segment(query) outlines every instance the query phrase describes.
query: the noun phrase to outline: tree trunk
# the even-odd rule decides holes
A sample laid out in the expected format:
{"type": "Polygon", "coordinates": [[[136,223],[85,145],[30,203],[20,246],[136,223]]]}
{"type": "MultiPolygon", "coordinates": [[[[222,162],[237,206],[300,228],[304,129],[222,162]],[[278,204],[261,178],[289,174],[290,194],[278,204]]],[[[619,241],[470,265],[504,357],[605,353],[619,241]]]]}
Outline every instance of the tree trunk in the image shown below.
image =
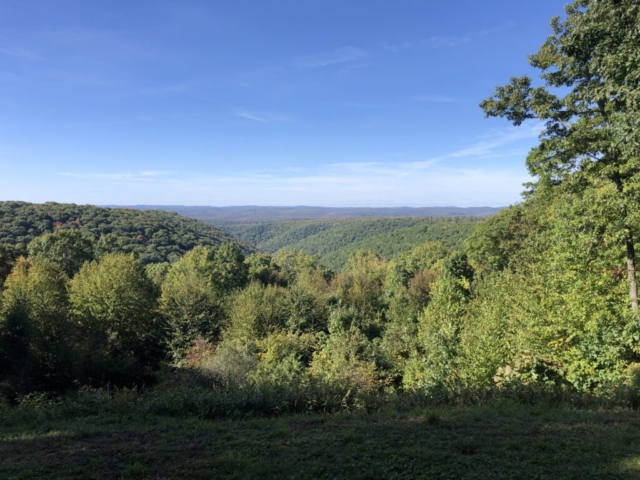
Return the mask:
{"type": "MultiPolygon", "coordinates": [[[[624,218],[625,238],[627,262],[627,270],[629,286],[629,292],[632,310],[637,312],[639,307],[638,300],[638,290],[636,274],[635,259],[635,249],[633,236],[633,232],[630,225],[626,223],[627,217],[627,212],[626,205],[622,204],[624,218]]],[[[616,185],[617,190],[619,194],[623,195],[623,187],[621,178],[619,174],[616,174],[613,179],[616,185]]]]}
{"type": "Polygon", "coordinates": [[[637,312],[638,308],[638,293],[635,264],[635,251],[632,233],[631,229],[627,226],[626,231],[626,238],[625,240],[627,252],[627,266],[628,278],[630,289],[630,296],[632,309],[637,312]]]}

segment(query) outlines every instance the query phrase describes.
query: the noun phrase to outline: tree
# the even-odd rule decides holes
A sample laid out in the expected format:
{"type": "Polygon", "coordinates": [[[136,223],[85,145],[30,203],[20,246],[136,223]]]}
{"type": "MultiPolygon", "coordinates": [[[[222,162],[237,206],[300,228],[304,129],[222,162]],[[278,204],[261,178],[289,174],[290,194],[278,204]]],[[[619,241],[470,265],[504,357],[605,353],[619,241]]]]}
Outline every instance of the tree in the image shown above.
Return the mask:
{"type": "Polygon", "coordinates": [[[167,273],[161,287],[160,310],[169,327],[169,347],[174,360],[179,363],[183,361],[186,354],[196,341],[200,338],[210,341],[216,340],[224,317],[224,311],[220,296],[213,281],[215,269],[215,251],[201,247],[196,247],[174,264],[167,273]]]}
{"type": "Polygon", "coordinates": [[[240,248],[235,243],[225,243],[218,248],[215,252],[214,263],[213,281],[220,292],[228,293],[236,289],[244,287],[247,283],[248,269],[245,263],[245,258],[240,248]]]}
{"type": "Polygon", "coordinates": [[[15,262],[17,255],[15,248],[11,245],[7,244],[0,244],[0,285],[4,281],[11,271],[15,262]]]}
{"type": "Polygon", "coordinates": [[[640,187],[640,65],[638,26],[640,19],[640,6],[636,0],[576,0],[567,7],[564,21],[557,17],[551,21],[553,32],[537,53],[529,57],[530,64],[541,71],[542,86],[535,86],[528,76],[511,78],[509,85],[498,87],[493,96],[480,103],[487,116],[504,117],[517,126],[528,120],[537,119],[545,122],[539,145],[531,150],[527,158],[528,170],[539,179],[533,189],[542,190],[560,187],[583,191],[604,181],[614,184],[619,208],[618,230],[626,250],[627,275],[632,309],[638,311],[638,289],[636,280],[634,214],[638,207],[640,187]]]}
{"type": "Polygon", "coordinates": [[[86,262],[69,284],[69,297],[72,312],[82,331],[87,355],[89,372],[94,380],[115,380],[128,379],[155,358],[161,326],[157,324],[155,312],[156,308],[155,287],[145,274],[144,267],[131,255],[113,254],[103,257],[100,261],[86,262]]]}
{"type": "Polygon", "coordinates": [[[73,379],[72,370],[75,364],[74,349],[74,329],[68,317],[67,283],[68,278],[58,265],[46,260],[28,260],[22,257],[17,262],[13,271],[7,278],[3,295],[3,303],[0,309],[0,377],[12,378],[13,387],[22,390],[45,389],[57,389],[67,387],[73,379]]]}
{"type": "Polygon", "coordinates": [[[28,248],[29,257],[35,259],[44,259],[55,263],[59,265],[70,278],[78,271],[85,261],[93,260],[94,256],[94,243],[93,239],[88,237],[78,230],[72,229],[57,229],[56,231],[39,236],[29,243],[28,248]]]}

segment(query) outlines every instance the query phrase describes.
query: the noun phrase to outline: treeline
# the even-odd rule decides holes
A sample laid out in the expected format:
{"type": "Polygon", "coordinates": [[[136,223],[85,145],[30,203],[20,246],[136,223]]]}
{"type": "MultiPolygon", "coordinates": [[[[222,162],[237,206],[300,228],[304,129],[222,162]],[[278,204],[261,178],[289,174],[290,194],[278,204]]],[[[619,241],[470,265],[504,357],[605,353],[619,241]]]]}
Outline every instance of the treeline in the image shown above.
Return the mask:
{"type": "MultiPolygon", "coordinates": [[[[57,229],[73,229],[81,231],[86,237],[101,242],[100,248],[108,249],[111,243],[128,252],[134,253],[143,264],[175,261],[187,251],[198,245],[215,246],[236,240],[224,232],[208,224],[160,210],[138,210],[118,208],[102,208],[89,205],[61,204],[52,202],[41,204],[36,204],[21,202],[0,202],[0,249],[4,250],[6,257],[11,249],[15,258],[26,253],[26,247],[34,238],[57,229]]],[[[251,252],[254,247],[244,244],[240,244],[244,252],[251,252]]]]}
{"type": "Polygon", "coordinates": [[[541,395],[586,396],[635,405],[640,357],[638,319],[626,304],[626,281],[620,270],[625,254],[616,244],[609,225],[619,212],[601,199],[612,193],[605,186],[586,197],[571,193],[539,192],[525,203],[510,208],[481,223],[458,251],[440,242],[427,242],[388,261],[369,251],[353,255],[338,275],[321,266],[318,257],[283,249],[275,255],[253,254],[247,257],[234,244],[194,248],[176,262],[143,266],[133,255],[121,252],[91,253],[86,240],[78,230],[61,229],[33,240],[27,248],[29,258],[20,258],[4,282],[0,312],[0,384],[7,399],[32,391],[64,391],[82,385],[150,385],[158,380],[163,363],[191,375],[191,380],[209,389],[271,393],[270,408],[290,408],[295,401],[308,406],[366,405],[374,397],[411,394],[438,401],[473,401],[499,394],[531,399],[541,395]],[[597,216],[586,215],[595,205],[602,205],[597,216]]]}
{"type": "Polygon", "coordinates": [[[358,218],[346,219],[257,222],[253,223],[237,222],[219,223],[220,228],[268,253],[274,253],[283,248],[302,251],[312,255],[320,255],[320,263],[333,270],[338,271],[342,269],[350,256],[359,251],[370,251],[386,259],[390,259],[425,242],[432,241],[442,242],[451,247],[459,247],[471,233],[475,225],[481,219],[470,217],[455,217],[451,218],[358,218]]]}

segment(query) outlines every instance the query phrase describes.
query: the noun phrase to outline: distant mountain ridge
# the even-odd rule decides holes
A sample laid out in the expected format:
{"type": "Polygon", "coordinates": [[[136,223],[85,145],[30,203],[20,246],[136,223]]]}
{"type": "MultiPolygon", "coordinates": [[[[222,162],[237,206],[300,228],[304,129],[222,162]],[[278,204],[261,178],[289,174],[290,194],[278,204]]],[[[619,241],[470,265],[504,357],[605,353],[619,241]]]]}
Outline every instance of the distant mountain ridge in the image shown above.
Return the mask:
{"type": "Polygon", "coordinates": [[[237,206],[223,207],[201,206],[157,205],[135,205],[123,207],[144,210],[162,210],[174,212],[185,216],[209,222],[214,224],[218,223],[271,221],[332,219],[349,218],[377,218],[414,217],[484,217],[496,214],[505,207],[457,207],[453,206],[433,207],[356,207],[276,206],[237,206]]]}

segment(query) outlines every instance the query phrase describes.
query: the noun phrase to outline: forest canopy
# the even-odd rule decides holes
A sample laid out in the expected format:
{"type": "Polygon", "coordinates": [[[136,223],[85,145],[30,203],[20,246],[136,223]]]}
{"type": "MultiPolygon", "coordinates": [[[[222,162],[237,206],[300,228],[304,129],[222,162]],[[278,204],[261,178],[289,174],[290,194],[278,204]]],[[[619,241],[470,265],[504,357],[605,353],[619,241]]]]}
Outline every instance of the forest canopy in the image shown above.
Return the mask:
{"type": "Polygon", "coordinates": [[[249,222],[222,222],[216,223],[220,228],[265,252],[273,254],[281,249],[300,250],[312,255],[319,255],[321,264],[338,272],[344,267],[350,257],[359,251],[370,251],[388,260],[425,242],[442,242],[450,247],[459,247],[482,219],[477,217],[445,217],[421,218],[410,217],[406,218],[363,218],[249,222]]]}
{"type": "Polygon", "coordinates": [[[88,205],[62,204],[51,202],[41,204],[9,202],[0,202],[0,260],[4,247],[5,254],[10,247],[17,256],[26,254],[27,245],[35,238],[45,233],[50,233],[58,229],[71,229],[79,231],[87,238],[100,242],[101,247],[107,249],[113,248],[135,254],[143,264],[175,261],[189,250],[198,245],[207,246],[215,246],[227,242],[237,242],[245,252],[254,251],[253,247],[237,241],[231,236],[209,224],[160,210],[139,210],[119,208],[104,208],[88,205]]]}

